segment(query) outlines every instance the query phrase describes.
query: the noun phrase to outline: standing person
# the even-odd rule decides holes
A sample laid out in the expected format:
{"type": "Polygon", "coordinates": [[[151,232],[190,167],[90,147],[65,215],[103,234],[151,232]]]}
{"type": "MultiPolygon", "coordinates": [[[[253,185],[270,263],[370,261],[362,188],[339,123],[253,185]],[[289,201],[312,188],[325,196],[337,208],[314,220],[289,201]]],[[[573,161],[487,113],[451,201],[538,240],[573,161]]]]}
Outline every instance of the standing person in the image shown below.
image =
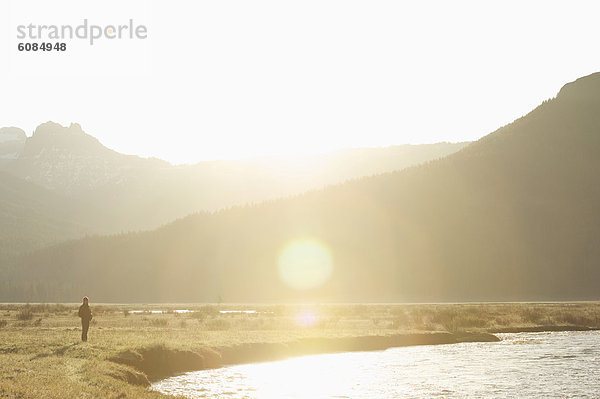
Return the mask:
{"type": "Polygon", "coordinates": [[[89,306],[89,300],[86,295],[83,299],[83,304],[79,308],[78,314],[81,319],[82,325],[82,341],[87,341],[87,334],[92,316],[91,310],[89,306]]]}

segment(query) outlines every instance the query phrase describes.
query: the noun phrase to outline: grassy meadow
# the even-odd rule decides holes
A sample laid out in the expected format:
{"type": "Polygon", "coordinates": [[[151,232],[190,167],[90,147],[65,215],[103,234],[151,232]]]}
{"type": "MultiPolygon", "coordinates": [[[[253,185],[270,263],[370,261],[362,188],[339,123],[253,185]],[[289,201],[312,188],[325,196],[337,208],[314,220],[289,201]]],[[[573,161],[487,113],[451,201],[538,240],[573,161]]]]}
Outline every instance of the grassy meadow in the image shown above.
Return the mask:
{"type": "MultiPolygon", "coordinates": [[[[94,317],[91,323],[88,343],[80,342],[81,327],[77,312],[78,304],[0,304],[0,397],[19,398],[157,398],[165,396],[148,389],[146,375],[126,361],[115,361],[150,353],[152,348],[199,354],[207,365],[210,358],[243,345],[282,344],[304,339],[328,338],[332,340],[353,337],[442,332],[499,332],[556,329],[567,329],[574,326],[600,328],[600,302],[580,302],[575,303],[397,304],[281,305],[201,305],[181,304],[135,305],[91,304],[94,317]]],[[[158,363],[165,358],[160,355],[153,360],[158,363]]]]}

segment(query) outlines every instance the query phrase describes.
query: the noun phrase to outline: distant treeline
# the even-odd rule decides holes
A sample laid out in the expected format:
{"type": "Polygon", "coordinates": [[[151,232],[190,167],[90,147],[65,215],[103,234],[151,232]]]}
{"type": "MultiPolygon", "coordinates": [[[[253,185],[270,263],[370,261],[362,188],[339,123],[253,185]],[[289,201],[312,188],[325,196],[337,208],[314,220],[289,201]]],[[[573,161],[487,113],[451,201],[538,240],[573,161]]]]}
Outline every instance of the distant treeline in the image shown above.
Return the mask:
{"type": "Polygon", "coordinates": [[[0,283],[0,302],[76,302],[80,300],[83,295],[80,287],[73,282],[68,283],[60,282],[48,282],[44,281],[30,282],[22,282],[4,281],[0,283]]]}
{"type": "Polygon", "coordinates": [[[504,127],[448,157],[405,170],[349,182],[293,198],[188,217],[151,232],[79,240],[29,254],[16,263],[13,281],[44,281],[51,285],[67,281],[100,301],[139,302],[213,301],[219,295],[226,301],[423,301],[599,299],[600,271],[600,74],[595,74],[566,85],[555,99],[549,100],[524,117],[504,127]],[[302,292],[292,290],[279,279],[277,260],[286,243],[305,236],[319,241],[331,251],[334,267],[332,277],[319,288],[302,292]]]}

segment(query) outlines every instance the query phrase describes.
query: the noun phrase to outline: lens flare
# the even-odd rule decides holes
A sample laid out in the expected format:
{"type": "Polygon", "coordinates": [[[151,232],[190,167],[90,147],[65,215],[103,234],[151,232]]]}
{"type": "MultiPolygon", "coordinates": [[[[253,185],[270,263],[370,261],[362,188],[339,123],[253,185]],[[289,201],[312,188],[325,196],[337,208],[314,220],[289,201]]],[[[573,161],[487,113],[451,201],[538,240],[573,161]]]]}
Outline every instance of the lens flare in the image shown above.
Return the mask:
{"type": "Polygon", "coordinates": [[[284,283],[297,290],[306,290],[318,287],[327,281],[331,274],[333,269],[333,264],[331,255],[328,249],[322,244],[316,240],[312,239],[295,240],[284,248],[279,257],[278,266],[280,277],[284,283]]]}
{"type": "Polygon", "coordinates": [[[309,328],[307,327],[312,327],[316,325],[318,321],[318,317],[316,313],[312,311],[306,310],[301,312],[296,315],[296,324],[302,327],[309,328]]]}

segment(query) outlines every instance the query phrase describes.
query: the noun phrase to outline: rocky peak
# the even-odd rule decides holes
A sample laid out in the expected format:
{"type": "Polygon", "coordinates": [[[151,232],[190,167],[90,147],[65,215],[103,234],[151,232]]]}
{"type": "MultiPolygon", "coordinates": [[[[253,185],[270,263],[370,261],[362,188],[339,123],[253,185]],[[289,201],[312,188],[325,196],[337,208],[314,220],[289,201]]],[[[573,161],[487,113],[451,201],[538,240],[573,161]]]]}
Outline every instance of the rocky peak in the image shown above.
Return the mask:
{"type": "Polygon", "coordinates": [[[47,151],[51,149],[55,150],[59,149],[70,153],[82,155],[98,155],[101,153],[111,151],[105,147],[95,138],[85,133],[79,124],[71,122],[70,126],[66,127],[54,122],[47,122],[38,126],[31,137],[27,141],[23,155],[25,157],[37,157],[42,151],[47,151]]]}
{"type": "Polygon", "coordinates": [[[84,132],[80,124],[72,123],[67,127],[54,122],[47,122],[38,126],[31,137],[27,138],[20,154],[15,160],[5,162],[4,169],[17,176],[52,190],[58,190],[65,194],[79,196],[86,195],[98,187],[117,185],[126,185],[128,181],[134,180],[139,173],[144,173],[150,168],[166,166],[161,163],[133,156],[120,154],[104,146],[94,137],[84,132]]]}

